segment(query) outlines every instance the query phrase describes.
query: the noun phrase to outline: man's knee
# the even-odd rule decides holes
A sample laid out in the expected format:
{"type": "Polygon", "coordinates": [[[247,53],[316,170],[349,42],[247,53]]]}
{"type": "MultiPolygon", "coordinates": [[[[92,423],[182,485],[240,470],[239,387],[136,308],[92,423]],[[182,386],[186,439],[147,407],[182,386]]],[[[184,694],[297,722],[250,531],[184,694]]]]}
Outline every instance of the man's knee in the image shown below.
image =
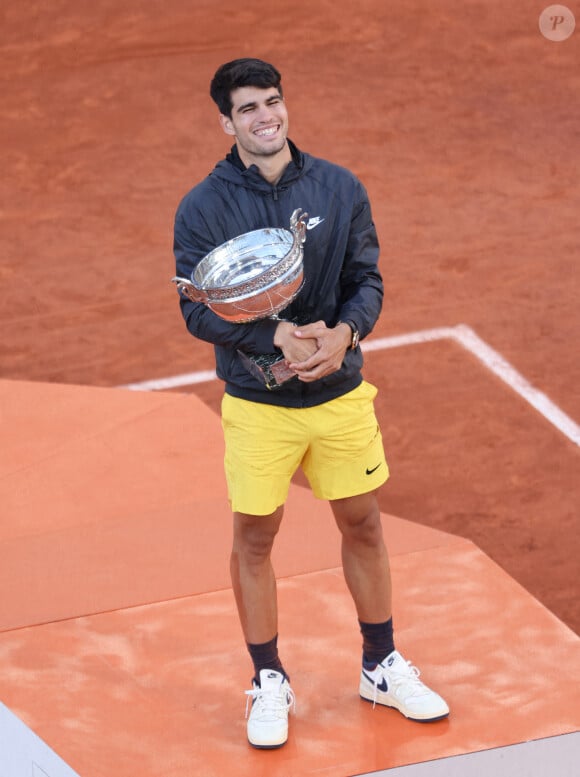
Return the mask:
{"type": "Polygon", "coordinates": [[[282,516],[283,510],[280,506],[273,514],[265,516],[254,516],[242,513],[234,513],[234,525],[233,552],[241,555],[247,563],[260,563],[269,558],[275,538],[278,532],[282,516]]]}
{"type": "Polygon", "coordinates": [[[380,510],[374,493],[333,501],[331,505],[338,527],[345,539],[372,545],[383,542],[382,526],[380,516],[380,510]]]}

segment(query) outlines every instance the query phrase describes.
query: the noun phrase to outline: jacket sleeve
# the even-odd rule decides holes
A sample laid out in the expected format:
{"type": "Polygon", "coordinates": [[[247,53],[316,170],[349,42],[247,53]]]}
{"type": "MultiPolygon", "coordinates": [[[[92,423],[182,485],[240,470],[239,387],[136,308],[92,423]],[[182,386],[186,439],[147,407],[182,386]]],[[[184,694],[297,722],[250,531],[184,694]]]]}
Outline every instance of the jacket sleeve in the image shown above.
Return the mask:
{"type": "MultiPolygon", "coordinates": [[[[218,346],[240,349],[249,353],[267,353],[274,352],[273,338],[278,322],[271,318],[249,323],[234,323],[223,320],[204,304],[192,301],[180,292],[180,306],[188,331],[195,337],[218,346]]],[[[200,260],[224,240],[213,240],[209,230],[205,228],[204,219],[200,214],[196,217],[194,212],[182,203],[177,211],[174,228],[174,252],[176,263],[176,276],[189,279],[200,260]]]]}
{"type": "Polygon", "coordinates": [[[379,247],[376,229],[373,222],[370,204],[364,187],[359,184],[362,195],[353,208],[346,253],[341,275],[341,305],[339,320],[351,320],[356,326],[362,339],[371,332],[381,312],[384,292],[382,278],[378,267],[379,247]]]}

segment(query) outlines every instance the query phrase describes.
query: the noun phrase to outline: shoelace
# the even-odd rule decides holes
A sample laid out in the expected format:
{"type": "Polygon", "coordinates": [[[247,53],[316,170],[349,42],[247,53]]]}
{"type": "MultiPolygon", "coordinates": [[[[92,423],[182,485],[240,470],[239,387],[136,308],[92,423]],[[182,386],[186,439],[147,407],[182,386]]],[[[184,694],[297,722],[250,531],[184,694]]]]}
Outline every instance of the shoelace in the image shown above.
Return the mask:
{"type": "MultiPolygon", "coordinates": [[[[408,669],[405,673],[390,669],[388,673],[389,680],[391,685],[397,688],[404,684],[409,686],[409,695],[412,696],[424,695],[425,691],[425,686],[419,679],[421,671],[409,661],[406,661],[408,669]]],[[[376,705],[378,690],[378,684],[383,680],[383,672],[378,672],[374,680],[373,703],[373,709],[376,705]]]]}
{"type": "Polygon", "coordinates": [[[258,707],[257,713],[260,715],[267,713],[277,716],[282,712],[287,712],[291,707],[295,713],[296,702],[294,693],[289,685],[278,693],[271,691],[265,691],[258,687],[245,691],[247,697],[246,704],[245,717],[248,718],[251,699],[258,707]]]}

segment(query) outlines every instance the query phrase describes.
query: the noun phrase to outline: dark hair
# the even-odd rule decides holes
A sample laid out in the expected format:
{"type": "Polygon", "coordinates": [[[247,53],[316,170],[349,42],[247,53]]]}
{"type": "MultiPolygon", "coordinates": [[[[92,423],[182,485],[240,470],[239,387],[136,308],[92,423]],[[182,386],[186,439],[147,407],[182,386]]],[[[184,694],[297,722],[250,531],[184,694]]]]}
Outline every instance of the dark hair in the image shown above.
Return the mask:
{"type": "Polygon", "coordinates": [[[273,87],[277,88],[282,96],[281,75],[273,65],[255,58],[240,58],[224,64],[217,70],[211,82],[210,89],[210,95],[222,114],[231,118],[232,105],[231,94],[235,89],[246,86],[251,86],[265,89],[273,87]]]}

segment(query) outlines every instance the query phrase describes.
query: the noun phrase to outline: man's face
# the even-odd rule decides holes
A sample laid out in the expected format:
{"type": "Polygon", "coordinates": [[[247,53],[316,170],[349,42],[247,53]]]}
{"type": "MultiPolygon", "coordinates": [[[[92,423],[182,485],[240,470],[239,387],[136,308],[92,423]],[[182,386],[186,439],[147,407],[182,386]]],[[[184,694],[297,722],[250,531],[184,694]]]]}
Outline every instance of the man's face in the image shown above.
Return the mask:
{"type": "Polygon", "coordinates": [[[285,147],[288,129],[288,116],[285,104],[278,90],[274,87],[265,89],[254,87],[242,87],[231,92],[232,112],[231,118],[220,115],[221,126],[227,134],[235,136],[243,161],[247,164],[255,161],[259,163],[258,158],[277,154],[285,147]]]}

